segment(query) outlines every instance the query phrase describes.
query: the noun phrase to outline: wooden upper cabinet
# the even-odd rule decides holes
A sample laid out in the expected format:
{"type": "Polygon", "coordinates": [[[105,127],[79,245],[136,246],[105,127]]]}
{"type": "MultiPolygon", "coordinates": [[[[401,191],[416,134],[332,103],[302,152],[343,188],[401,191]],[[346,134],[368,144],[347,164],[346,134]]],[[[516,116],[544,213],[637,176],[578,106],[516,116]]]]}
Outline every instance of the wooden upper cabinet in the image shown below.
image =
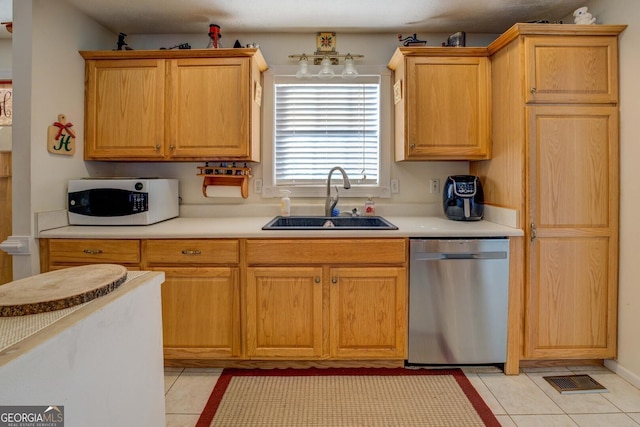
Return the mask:
{"type": "Polygon", "coordinates": [[[618,99],[618,37],[584,36],[577,37],[555,36],[531,36],[524,39],[525,57],[526,102],[531,103],[616,103],[618,99]]]}
{"type": "Polygon", "coordinates": [[[488,159],[490,155],[490,67],[486,49],[474,48],[399,48],[388,65],[394,72],[395,131],[395,144],[396,160],[473,160],[488,159]]]}
{"type": "Polygon", "coordinates": [[[126,60],[90,60],[86,62],[85,117],[85,160],[114,159],[125,160],[129,158],[161,160],[164,156],[164,116],[165,94],[165,61],[161,59],[130,59],[126,60]]]}
{"type": "Polygon", "coordinates": [[[80,52],[86,61],[86,96],[85,103],[86,129],[85,160],[180,161],[225,160],[260,161],[260,124],[262,72],[268,67],[258,49],[208,49],[200,50],[80,52]]]}
{"type": "Polygon", "coordinates": [[[250,71],[249,58],[190,58],[173,60],[168,63],[169,82],[168,87],[167,131],[168,149],[167,155],[174,158],[215,157],[240,158],[248,156],[250,135],[250,88],[248,84],[250,71]]]}

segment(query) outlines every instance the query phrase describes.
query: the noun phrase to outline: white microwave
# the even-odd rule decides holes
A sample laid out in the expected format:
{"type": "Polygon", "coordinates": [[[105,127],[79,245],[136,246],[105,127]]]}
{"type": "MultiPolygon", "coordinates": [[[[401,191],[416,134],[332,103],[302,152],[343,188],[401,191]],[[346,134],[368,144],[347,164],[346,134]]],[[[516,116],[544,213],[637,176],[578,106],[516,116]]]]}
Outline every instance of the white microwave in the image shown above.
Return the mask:
{"type": "Polygon", "coordinates": [[[68,181],[67,200],[68,217],[70,225],[148,225],[179,216],[178,179],[146,178],[86,178],[68,181]]]}

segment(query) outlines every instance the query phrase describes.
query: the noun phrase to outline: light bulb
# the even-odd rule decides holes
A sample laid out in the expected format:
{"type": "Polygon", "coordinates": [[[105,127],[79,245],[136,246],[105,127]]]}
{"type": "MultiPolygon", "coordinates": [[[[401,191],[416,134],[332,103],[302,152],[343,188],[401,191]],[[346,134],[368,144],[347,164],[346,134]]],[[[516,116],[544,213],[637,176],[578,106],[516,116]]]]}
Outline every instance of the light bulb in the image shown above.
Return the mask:
{"type": "Polygon", "coordinates": [[[318,78],[323,79],[329,79],[333,78],[335,74],[331,66],[331,61],[328,56],[326,56],[322,59],[321,64],[321,66],[320,70],[318,74],[318,78]]]}
{"type": "Polygon", "coordinates": [[[303,55],[298,63],[298,69],[296,73],[296,78],[310,78],[311,76],[308,69],[308,61],[306,55],[303,55]]]}
{"type": "Polygon", "coordinates": [[[358,77],[358,73],[354,66],[354,61],[353,57],[349,54],[347,54],[347,55],[344,62],[345,62],[345,67],[342,73],[342,78],[349,79],[358,77]]]}

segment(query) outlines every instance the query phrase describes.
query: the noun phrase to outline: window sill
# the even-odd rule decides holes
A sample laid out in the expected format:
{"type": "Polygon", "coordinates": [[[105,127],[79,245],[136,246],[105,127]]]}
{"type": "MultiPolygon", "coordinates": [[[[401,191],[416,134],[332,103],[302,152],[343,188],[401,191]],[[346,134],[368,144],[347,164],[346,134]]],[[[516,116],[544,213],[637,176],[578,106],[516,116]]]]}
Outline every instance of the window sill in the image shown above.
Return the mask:
{"type": "MultiPolygon", "coordinates": [[[[326,185],[324,186],[311,186],[305,187],[285,186],[277,187],[267,186],[263,187],[262,198],[275,198],[280,197],[280,190],[286,190],[290,191],[289,197],[308,198],[326,198],[326,185]]],[[[338,185],[339,198],[364,198],[368,197],[379,198],[391,198],[390,186],[385,186],[357,187],[353,186],[348,190],[338,185]]],[[[336,194],[335,185],[331,186],[331,196],[336,194]]]]}

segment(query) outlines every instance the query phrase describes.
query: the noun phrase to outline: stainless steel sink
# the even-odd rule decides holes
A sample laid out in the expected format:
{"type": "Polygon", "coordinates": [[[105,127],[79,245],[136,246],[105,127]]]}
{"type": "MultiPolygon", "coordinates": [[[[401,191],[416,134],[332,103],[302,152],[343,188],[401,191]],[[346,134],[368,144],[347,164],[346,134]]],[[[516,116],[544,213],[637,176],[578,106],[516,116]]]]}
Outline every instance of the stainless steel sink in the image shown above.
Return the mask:
{"type": "Polygon", "coordinates": [[[261,228],[265,230],[357,230],[396,230],[399,228],[380,216],[366,217],[335,217],[313,216],[294,216],[288,217],[278,216],[261,228]]]}

